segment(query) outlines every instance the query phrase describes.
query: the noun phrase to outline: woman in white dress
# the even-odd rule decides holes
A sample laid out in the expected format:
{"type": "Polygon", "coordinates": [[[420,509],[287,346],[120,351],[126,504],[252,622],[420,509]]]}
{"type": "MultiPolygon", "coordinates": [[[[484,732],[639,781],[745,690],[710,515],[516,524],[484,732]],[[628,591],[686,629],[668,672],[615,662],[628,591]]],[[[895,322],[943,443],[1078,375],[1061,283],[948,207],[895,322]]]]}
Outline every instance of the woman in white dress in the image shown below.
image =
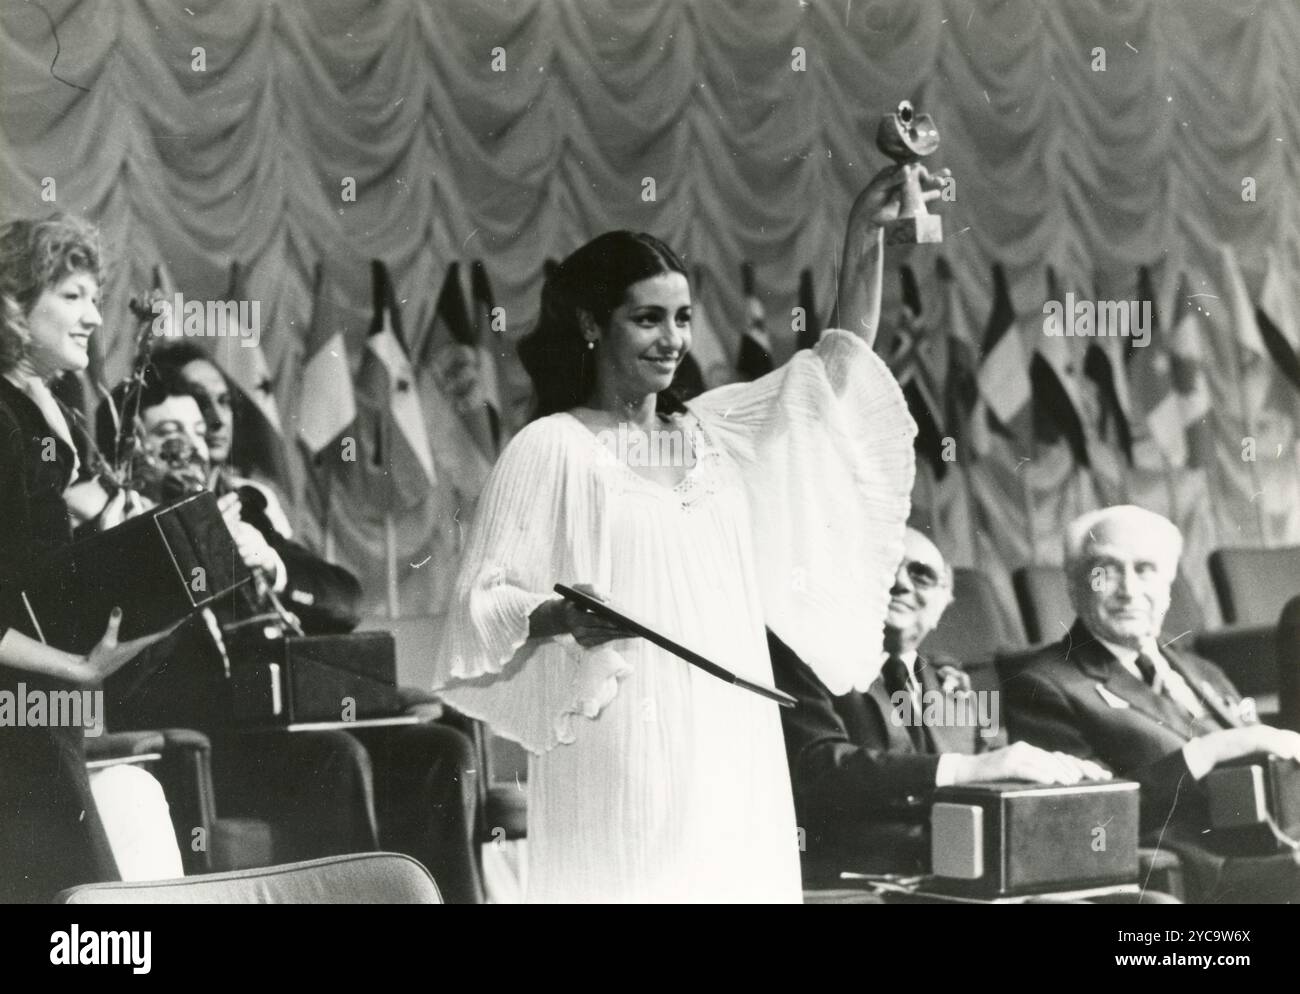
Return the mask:
{"type": "Polygon", "coordinates": [[[799,902],[799,843],[777,704],[725,683],[557,598],[555,583],[584,586],[746,678],[771,684],[765,624],[810,663],[835,692],[866,688],[879,671],[882,621],[909,507],[914,429],[900,390],[870,346],[879,312],[881,225],[895,210],[899,171],[889,168],[874,179],[854,205],[846,240],[841,315],[864,333],[827,332],[818,346],[755,382],[717,388],[682,406],[668,389],[690,342],[690,292],[684,265],[667,246],[646,234],[604,234],[563,261],[545,284],[540,323],[519,349],[537,390],[538,415],[504,451],[482,497],[459,575],[439,665],[439,690],[452,705],[529,749],[527,901],[628,901],[799,902]]]}

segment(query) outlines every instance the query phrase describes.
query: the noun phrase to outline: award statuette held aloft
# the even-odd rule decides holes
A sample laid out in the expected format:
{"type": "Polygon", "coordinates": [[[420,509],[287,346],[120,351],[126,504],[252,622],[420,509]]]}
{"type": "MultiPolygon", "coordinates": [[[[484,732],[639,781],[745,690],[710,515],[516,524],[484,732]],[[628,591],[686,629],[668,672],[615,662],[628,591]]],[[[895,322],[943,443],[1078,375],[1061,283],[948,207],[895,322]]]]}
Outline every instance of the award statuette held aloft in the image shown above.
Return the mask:
{"type": "Polygon", "coordinates": [[[879,150],[900,165],[904,174],[899,217],[885,225],[885,244],[939,243],[943,241],[941,219],[927,211],[920,179],[920,159],[931,154],[938,148],[940,136],[930,115],[917,115],[910,101],[902,101],[895,112],[882,117],[876,139],[879,150]]]}

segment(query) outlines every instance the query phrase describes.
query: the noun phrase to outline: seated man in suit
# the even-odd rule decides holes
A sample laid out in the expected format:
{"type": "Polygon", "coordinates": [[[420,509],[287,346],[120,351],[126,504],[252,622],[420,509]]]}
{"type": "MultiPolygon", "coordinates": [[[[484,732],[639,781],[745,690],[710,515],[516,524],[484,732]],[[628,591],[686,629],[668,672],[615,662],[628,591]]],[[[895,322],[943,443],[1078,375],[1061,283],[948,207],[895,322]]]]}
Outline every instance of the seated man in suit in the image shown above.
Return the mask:
{"type": "Polygon", "coordinates": [[[1110,776],[1094,764],[1023,743],[1007,746],[993,709],[978,710],[968,679],[957,660],[925,657],[917,650],[952,600],[952,573],[934,544],[919,532],[907,529],[903,555],[891,591],[885,629],[886,660],[881,676],[864,692],[833,696],[816,674],[774,636],[769,636],[776,684],[799,700],[797,708],[781,710],[799,823],[805,834],[805,884],[832,883],[840,871],[922,873],[929,867],[928,819],[931,796],[936,786],[1002,780],[1023,780],[1046,784],[1068,784],[1110,776]],[[957,719],[957,724],[944,724],[947,715],[957,719]]]}
{"type": "MultiPolygon", "coordinates": [[[[226,812],[262,818],[285,827],[285,836],[300,848],[282,854],[285,859],[382,848],[409,853],[428,865],[448,902],[474,902],[482,894],[470,842],[476,792],[469,771],[474,769],[473,746],[457,729],[429,723],[390,728],[256,735],[233,733],[213,716],[226,694],[224,657],[229,649],[219,627],[200,615],[155,649],[170,661],[113,714],[132,724],[155,724],[166,714],[172,723],[198,728],[212,736],[214,778],[226,812]]],[[[225,380],[209,360],[188,358],[178,366],[172,347],[148,369],[138,419],[149,449],[181,438],[197,457],[192,468],[171,467],[170,475],[218,488],[219,501],[244,562],[263,576],[263,589],[277,593],[308,635],[350,632],[360,620],[362,591],[354,575],[293,541],[273,491],[212,463],[206,440],[216,431],[219,452],[229,455],[234,425],[223,422],[207,388],[225,380]],[[200,363],[206,368],[196,380],[187,374],[200,363]]],[[[246,587],[215,612],[225,622],[264,612],[258,595],[246,587]]],[[[110,420],[101,416],[101,446],[112,444],[110,420]]]]}
{"type": "MultiPolygon", "coordinates": [[[[184,622],[173,634],[140,656],[134,678],[125,673],[107,688],[107,719],[114,731],[171,726],[199,729],[211,738],[213,777],[221,815],[260,818],[277,828],[277,859],[287,860],[377,849],[370,761],[359,741],[343,731],[321,731],[271,739],[233,734],[228,724],[227,648],[221,625],[261,610],[246,586],[184,622]]],[[[133,485],[149,500],[164,501],[204,489],[207,477],[206,419],[203,397],[174,374],[151,367],[144,374],[135,421],[116,430],[108,405],[121,412],[127,385],[120,385],[97,413],[99,451],[116,462],[128,436],[139,440],[132,463],[133,485]]],[[[238,497],[232,493],[222,506],[243,564],[259,572],[270,589],[310,589],[320,595],[316,613],[305,618],[329,629],[354,620],[360,593],[355,580],[343,570],[299,571],[305,549],[274,548],[260,529],[241,519],[238,497]]]]}
{"type": "MultiPolygon", "coordinates": [[[[1255,753],[1269,753],[1300,760],[1300,734],[1260,725],[1226,676],[1216,666],[1159,637],[1182,548],[1182,535],[1167,518],[1135,506],[1118,506],[1087,513],[1067,527],[1064,564],[1077,621],[1062,641],[1002,667],[1011,736],[1097,761],[1119,775],[1140,782],[1142,828],[1186,856],[1195,845],[1208,824],[1208,809],[1199,782],[1218,764],[1255,753]]],[[[1201,896],[1257,886],[1240,875],[1251,868],[1226,866],[1222,860],[1198,860],[1192,867],[1201,896]]],[[[1284,895],[1300,876],[1284,879],[1298,868],[1288,857],[1287,865],[1258,871],[1275,880],[1284,895]]]]}

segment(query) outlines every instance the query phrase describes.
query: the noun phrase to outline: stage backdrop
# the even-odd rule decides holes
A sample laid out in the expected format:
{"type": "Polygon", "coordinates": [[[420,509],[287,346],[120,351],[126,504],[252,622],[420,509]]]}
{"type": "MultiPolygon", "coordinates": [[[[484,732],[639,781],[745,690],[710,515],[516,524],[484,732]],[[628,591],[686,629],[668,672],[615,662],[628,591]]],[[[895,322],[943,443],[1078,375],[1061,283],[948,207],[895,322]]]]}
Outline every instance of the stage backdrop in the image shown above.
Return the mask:
{"type": "MultiPolygon", "coordinates": [[[[1105,297],[1134,298],[1137,266],[1152,265],[1164,330],[1177,303],[1194,303],[1210,397],[1211,458],[1127,468],[1114,478],[1023,442],[976,457],[955,424],[959,461],[943,481],[922,479],[916,511],[961,562],[988,567],[1008,597],[1007,570],[1027,562],[1058,562],[1060,519],[1101,499],[1131,497],[1169,511],[1192,532],[1196,557],[1215,545],[1298,541],[1294,391],[1276,396],[1256,462],[1242,458],[1243,438],[1260,435],[1239,323],[1243,295],[1257,302],[1270,251],[1293,316],[1300,233],[1300,7],[1288,0],[1080,2],[638,0],[634,2],[307,0],[44,0],[13,5],[0,14],[3,144],[0,171],[6,217],[70,209],[101,223],[117,265],[108,282],[108,373],[120,375],[128,364],[125,300],[163,261],[173,285],[191,299],[225,298],[230,262],[242,263],[245,297],[260,301],[264,346],[285,429],[291,434],[316,263],[323,263],[323,320],[345,334],[350,363],[358,366],[370,315],[369,259],[384,259],[394,275],[408,338],[423,334],[449,262],[484,259],[507,323],[500,349],[517,419],[523,382],[508,346],[534,319],[543,263],[611,226],[654,231],[703,271],[701,305],[731,351],[744,321],[738,266],[750,259],[780,357],[792,347],[791,315],[800,269],[811,266],[823,316],[834,285],[842,221],[854,195],[883,162],[872,142],[878,117],[907,97],[937,118],[943,143],[934,161],[957,176],[944,210],[945,244],[911,252],[927,309],[970,327],[979,345],[992,307],[991,263],[1004,264],[1027,348],[1038,345],[1046,263],[1068,288],[1105,297]],[[932,277],[938,251],[952,264],[951,288],[932,277]]],[[[438,609],[475,487],[453,479],[438,488],[436,508],[386,534],[401,563],[399,607],[405,614],[438,609]]],[[[359,510],[336,545],[382,601],[384,532],[359,510]]],[[[1212,612],[1200,562],[1192,562],[1193,581],[1212,612]]]]}

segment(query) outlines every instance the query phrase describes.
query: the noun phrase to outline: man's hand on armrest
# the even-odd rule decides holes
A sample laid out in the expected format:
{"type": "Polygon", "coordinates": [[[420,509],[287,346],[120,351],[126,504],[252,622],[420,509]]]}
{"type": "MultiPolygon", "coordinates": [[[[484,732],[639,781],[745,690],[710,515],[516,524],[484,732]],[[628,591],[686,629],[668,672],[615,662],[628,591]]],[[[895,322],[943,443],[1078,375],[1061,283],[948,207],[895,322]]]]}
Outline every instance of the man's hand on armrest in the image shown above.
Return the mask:
{"type": "Polygon", "coordinates": [[[1217,731],[1193,740],[1183,747],[1183,758],[1193,776],[1199,780],[1220,764],[1256,753],[1268,753],[1300,762],[1300,733],[1261,725],[1217,731]]]}
{"type": "Polygon", "coordinates": [[[1013,745],[978,755],[944,754],[940,759],[936,777],[936,786],[942,786],[1005,780],[1022,780],[1036,783],[1072,785],[1087,780],[1111,779],[1111,773],[1099,764],[1058,752],[1049,752],[1025,742],[1018,742],[1013,745]]]}

